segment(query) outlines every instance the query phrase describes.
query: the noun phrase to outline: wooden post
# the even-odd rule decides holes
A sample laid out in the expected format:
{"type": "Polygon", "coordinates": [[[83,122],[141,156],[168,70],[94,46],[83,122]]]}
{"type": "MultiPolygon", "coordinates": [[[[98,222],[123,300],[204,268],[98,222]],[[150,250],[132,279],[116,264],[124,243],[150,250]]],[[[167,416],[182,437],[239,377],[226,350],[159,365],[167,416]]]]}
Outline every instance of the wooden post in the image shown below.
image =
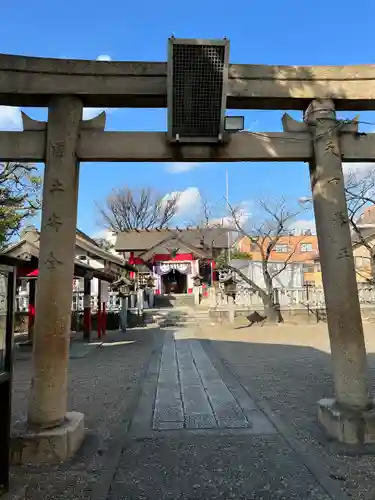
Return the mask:
{"type": "Polygon", "coordinates": [[[128,308],[129,296],[125,295],[121,297],[121,302],[120,321],[120,327],[121,331],[125,332],[127,328],[127,320],[128,308]]]}
{"type": "Polygon", "coordinates": [[[101,339],[102,333],[102,317],[101,302],[102,304],[101,297],[101,280],[98,280],[97,303],[97,325],[98,339],[101,339]]]}
{"type": "Polygon", "coordinates": [[[31,278],[33,279],[29,279],[28,286],[29,284],[28,297],[28,341],[33,342],[34,333],[35,317],[35,309],[36,287],[36,278],[31,278]]]}
{"type": "Polygon", "coordinates": [[[83,336],[85,341],[91,341],[91,329],[92,331],[91,322],[91,281],[90,277],[84,277],[84,296],[83,300],[84,314],[84,332],[83,336]]]}
{"type": "Polygon", "coordinates": [[[106,308],[106,303],[104,300],[102,303],[102,333],[105,337],[106,333],[107,315],[106,308]]]}
{"type": "Polygon", "coordinates": [[[36,297],[36,311],[33,350],[33,372],[28,411],[28,421],[31,426],[42,428],[48,428],[57,426],[65,421],[67,409],[67,378],[69,347],[71,327],[72,290],[75,250],[79,169],[76,154],[80,122],[82,115],[82,102],[76,97],[63,96],[54,98],[49,105],[46,147],[46,160],[44,176],[42,217],[41,228],[38,285],[36,297]]]}

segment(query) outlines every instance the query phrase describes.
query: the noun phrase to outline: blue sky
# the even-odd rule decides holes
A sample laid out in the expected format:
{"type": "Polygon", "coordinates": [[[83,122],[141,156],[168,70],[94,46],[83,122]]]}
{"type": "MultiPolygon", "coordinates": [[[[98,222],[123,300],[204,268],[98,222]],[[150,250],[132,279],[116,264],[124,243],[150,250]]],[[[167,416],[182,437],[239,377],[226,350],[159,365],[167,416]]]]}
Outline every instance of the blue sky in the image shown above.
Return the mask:
{"type": "MultiPolygon", "coordinates": [[[[192,0],[188,2],[139,0],[135,2],[109,0],[105,3],[82,0],[55,2],[44,0],[33,2],[19,1],[3,2],[0,8],[1,48],[3,53],[37,56],[94,59],[101,55],[108,55],[113,60],[137,60],[166,61],[167,38],[172,34],[178,37],[229,38],[231,43],[230,59],[231,63],[313,65],[324,64],[356,64],[375,63],[373,20],[375,16],[375,1],[364,0],[358,3],[335,0],[246,1],[226,2],[222,0],[192,0]]],[[[113,188],[123,185],[134,187],[150,186],[161,194],[177,191],[185,193],[181,217],[192,220],[196,215],[198,194],[210,202],[214,217],[223,217],[225,188],[225,169],[229,171],[231,203],[247,203],[250,208],[258,198],[277,199],[283,196],[292,203],[309,191],[308,170],[305,164],[271,163],[204,164],[183,172],[170,172],[170,166],[163,164],[117,164],[93,163],[81,165],[78,227],[92,235],[101,231],[96,212],[95,201],[102,201],[113,188]]],[[[108,114],[106,130],[166,130],[166,110],[143,110],[115,109],[108,114]]],[[[252,111],[245,113],[247,129],[259,131],[281,131],[281,111],[252,111]]],[[[0,108],[0,129],[18,127],[18,110],[0,108]]],[[[33,118],[45,119],[47,110],[28,109],[33,118]]],[[[362,120],[375,123],[375,113],[361,113],[362,120]]],[[[374,129],[369,125],[362,125],[362,130],[374,129]]],[[[311,214],[303,214],[302,219],[311,219],[311,214]]],[[[353,113],[340,113],[345,117],[352,117],[353,113]]]]}

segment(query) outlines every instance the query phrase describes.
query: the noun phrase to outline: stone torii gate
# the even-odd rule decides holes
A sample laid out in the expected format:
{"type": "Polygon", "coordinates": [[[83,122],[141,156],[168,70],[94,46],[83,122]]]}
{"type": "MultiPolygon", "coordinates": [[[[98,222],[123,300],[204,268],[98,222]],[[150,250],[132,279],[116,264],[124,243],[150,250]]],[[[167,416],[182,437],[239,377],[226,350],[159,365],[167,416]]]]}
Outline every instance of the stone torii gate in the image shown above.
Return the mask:
{"type": "Polygon", "coordinates": [[[344,189],[342,162],[375,161],[375,134],[358,134],[358,123],[336,120],[336,110],[375,110],[375,66],[319,67],[228,65],[225,93],[226,107],[234,109],[293,109],[305,111],[305,119],[300,124],[284,114],[282,133],[235,133],[218,143],[172,143],[165,132],[105,132],[105,113],[90,121],[82,121],[83,106],[155,108],[167,106],[167,64],[143,62],[106,62],[36,58],[20,56],[0,55],[0,105],[48,106],[48,123],[34,121],[23,113],[24,132],[0,132],[0,153],[2,160],[45,162],[39,274],[33,359],[33,377],[29,401],[28,424],[21,430],[13,450],[13,460],[18,462],[63,460],[71,456],[82,442],[84,430],[82,413],[67,413],[67,375],[79,167],[80,161],[182,162],[297,161],[309,164],[326,302],[334,374],[335,398],[318,402],[318,417],[329,434],[346,443],[375,442],[375,413],[369,389],[365,345],[357,289],[344,189]]]}

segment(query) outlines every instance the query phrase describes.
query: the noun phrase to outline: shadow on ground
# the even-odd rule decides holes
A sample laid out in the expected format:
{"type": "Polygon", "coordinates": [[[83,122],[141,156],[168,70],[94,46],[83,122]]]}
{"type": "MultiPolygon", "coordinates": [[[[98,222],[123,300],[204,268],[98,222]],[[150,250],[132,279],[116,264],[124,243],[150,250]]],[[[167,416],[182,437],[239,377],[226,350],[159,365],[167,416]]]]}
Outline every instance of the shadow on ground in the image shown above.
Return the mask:
{"type": "MultiPolygon", "coordinates": [[[[333,391],[330,356],[326,352],[326,338],[322,350],[306,345],[282,344],[286,330],[280,329],[278,344],[273,342],[264,328],[252,328],[250,332],[237,332],[248,339],[201,338],[201,342],[211,361],[226,384],[235,383],[243,387],[265,413],[277,424],[278,434],[270,436],[254,435],[238,432],[227,435],[197,433],[186,431],[178,436],[163,430],[157,437],[133,437],[128,431],[151,360],[160,356],[165,330],[146,328],[108,336],[103,346],[84,358],[71,360],[69,375],[69,409],[84,412],[86,417],[87,438],[79,454],[70,463],[49,467],[16,467],[12,471],[14,485],[28,483],[27,499],[141,499],[213,499],[220,498],[251,499],[373,499],[373,486],[375,479],[375,454],[372,447],[362,448],[345,447],[329,442],[316,421],[316,402],[323,397],[332,397],[333,391]],[[254,341],[262,335],[265,341],[254,341]]],[[[24,418],[30,375],[30,362],[16,362],[14,384],[14,419],[24,418]]],[[[373,390],[375,385],[375,354],[368,355],[373,390]]],[[[313,327],[307,327],[301,336],[301,344],[316,333],[313,327]]],[[[298,329],[295,328],[297,339],[292,343],[298,344],[298,329]]],[[[227,331],[225,337],[236,334],[227,331]]]]}

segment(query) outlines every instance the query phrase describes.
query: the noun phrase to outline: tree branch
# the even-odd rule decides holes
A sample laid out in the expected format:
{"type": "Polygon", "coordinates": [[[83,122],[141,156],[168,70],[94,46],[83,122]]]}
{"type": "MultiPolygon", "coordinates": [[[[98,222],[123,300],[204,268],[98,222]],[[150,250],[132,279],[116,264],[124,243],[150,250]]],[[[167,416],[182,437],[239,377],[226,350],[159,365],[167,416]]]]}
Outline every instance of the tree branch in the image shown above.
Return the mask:
{"type": "Polygon", "coordinates": [[[167,227],[170,222],[177,213],[179,196],[177,195],[167,198],[156,195],[150,188],[143,188],[138,191],[134,191],[126,187],[113,190],[111,194],[106,198],[104,205],[97,204],[97,208],[100,216],[101,222],[106,228],[116,232],[120,232],[137,229],[161,229],[167,227]]]}

